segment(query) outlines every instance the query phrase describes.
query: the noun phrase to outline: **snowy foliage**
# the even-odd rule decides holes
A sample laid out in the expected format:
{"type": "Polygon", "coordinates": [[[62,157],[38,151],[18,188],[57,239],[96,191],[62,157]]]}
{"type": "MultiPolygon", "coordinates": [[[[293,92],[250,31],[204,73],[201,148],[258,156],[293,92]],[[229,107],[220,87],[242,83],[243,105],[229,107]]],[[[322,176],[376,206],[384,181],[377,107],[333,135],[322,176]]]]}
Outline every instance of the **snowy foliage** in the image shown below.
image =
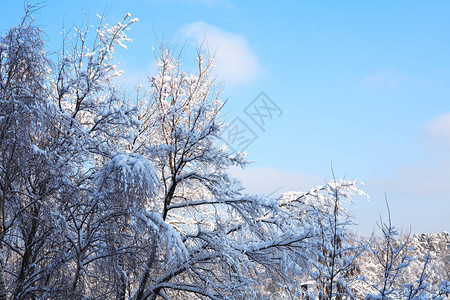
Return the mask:
{"type": "Polygon", "coordinates": [[[179,57],[172,48],[162,45],[157,54],[157,73],[129,99],[113,82],[121,73],[114,58],[116,46],[124,48],[129,40],[125,32],[137,21],[127,14],[121,22],[109,27],[101,16],[95,26],[74,29],[72,36],[63,32],[63,42],[57,62],[50,61],[44,50],[43,34],[32,20],[33,7],[29,6],[22,21],[0,37],[0,299],[177,299],[306,299],[345,299],[350,298],[384,299],[402,297],[413,299],[444,299],[449,293],[449,235],[434,237],[419,236],[404,240],[399,238],[394,226],[382,224],[383,239],[365,243],[349,233],[353,222],[344,207],[356,197],[365,196],[355,181],[333,180],[308,192],[289,192],[277,198],[245,194],[240,182],[227,174],[228,167],[247,165],[244,153],[231,154],[217,142],[226,125],[221,119],[221,88],[211,75],[214,60],[198,53],[196,70],[192,74],[182,71],[179,57]]]}

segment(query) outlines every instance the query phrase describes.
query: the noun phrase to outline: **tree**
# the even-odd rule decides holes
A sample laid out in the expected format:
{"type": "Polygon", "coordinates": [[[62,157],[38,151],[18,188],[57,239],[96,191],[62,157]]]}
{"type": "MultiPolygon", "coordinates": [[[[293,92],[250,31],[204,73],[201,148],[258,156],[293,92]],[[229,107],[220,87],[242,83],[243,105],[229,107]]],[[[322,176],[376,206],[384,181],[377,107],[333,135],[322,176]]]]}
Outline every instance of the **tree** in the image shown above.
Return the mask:
{"type": "Polygon", "coordinates": [[[113,85],[113,78],[118,75],[112,62],[114,46],[128,40],[124,32],[136,20],[129,20],[129,15],[116,26],[108,27],[100,20],[91,48],[87,29],[76,29],[73,38],[65,36],[59,62],[53,66],[46,58],[39,30],[34,25],[28,12],[23,23],[2,40],[2,106],[8,114],[2,117],[4,156],[2,163],[2,196],[5,213],[2,245],[5,249],[3,265],[8,274],[3,291],[17,298],[36,297],[83,297],[152,298],[178,293],[192,293],[213,298],[232,296],[257,295],[261,280],[254,275],[261,270],[273,268],[271,263],[263,260],[262,255],[302,241],[308,234],[279,235],[280,230],[267,235],[268,225],[263,221],[277,203],[257,196],[242,196],[239,183],[229,177],[225,171],[228,166],[245,164],[242,155],[234,155],[216,145],[216,139],[224,124],[218,119],[221,103],[210,75],[212,60],[205,62],[199,54],[197,75],[188,75],[180,71],[178,59],[164,49],[159,61],[160,73],[152,79],[149,97],[141,100],[138,107],[130,107],[113,85]],[[26,38],[9,38],[15,32],[26,38]],[[26,125],[16,122],[26,115],[26,125]],[[257,233],[258,239],[248,239],[252,233],[257,233]],[[18,125],[11,132],[10,123],[18,125]]]}
{"type": "Polygon", "coordinates": [[[54,229],[50,221],[50,199],[60,183],[59,180],[62,169],[58,170],[54,168],[54,121],[52,117],[53,110],[47,103],[49,92],[47,81],[49,74],[48,62],[43,49],[42,32],[33,25],[31,15],[33,8],[28,6],[26,13],[19,26],[13,28],[4,36],[0,37],[0,134],[1,138],[0,177],[0,205],[1,213],[0,242],[4,254],[1,264],[2,279],[7,273],[9,280],[0,280],[0,297],[6,297],[7,288],[13,297],[19,299],[29,296],[32,290],[38,289],[39,282],[49,270],[47,265],[49,258],[56,254],[51,248],[49,238],[54,229]]]}
{"type": "MultiPolygon", "coordinates": [[[[443,299],[443,294],[441,288],[445,291],[446,280],[444,280],[445,273],[436,253],[437,247],[433,246],[432,238],[425,235],[411,238],[409,234],[399,238],[399,230],[392,224],[390,210],[386,197],[386,202],[388,213],[388,223],[380,221],[379,227],[383,235],[382,239],[373,238],[370,242],[370,250],[365,256],[363,260],[359,262],[366,271],[365,281],[368,286],[361,288],[361,294],[366,295],[365,299],[443,299]]],[[[447,246],[443,246],[440,250],[446,251],[447,246]]]]}
{"type": "MultiPolygon", "coordinates": [[[[1,160],[0,165],[2,222],[0,240],[3,251],[2,272],[6,273],[4,285],[0,285],[0,297],[8,294],[17,299],[40,296],[60,297],[82,293],[77,286],[89,272],[89,265],[96,261],[98,257],[113,256],[119,252],[106,252],[107,223],[122,214],[122,208],[118,205],[113,206],[102,194],[95,174],[100,173],[105,163],[118,157],[117,148],[120,139],[125,137],[120,131],[121,125],[129,124],[132,120],[133,109],[126,109],[124,103],[118,100],[112,88],[111,79],[116,76],[114,66],[108,62],[114,52],[113,46],[127,39],[123,32],[133,21],[121,24],[110,28],[102,25],[97,28],[97,38],[92,51],[87,50],[85,43],[85,31],[78,30],[78,42],[73,44],[73,52],[67,55],[63,46],[59,66],[54,67],[45,55],[42,33],[33,23],[32,13],[36,7],[27,6],[25,15],[21,23],[0,39],[0,103],[1,160]]],[[[111,168],[111,173],[118,170],[111,168]]]]}
{"type": "MultiPolygon", "coordinates": [[[[176,55],[175,49],[163,44],[157,54],[158,73],[149,79],[149,85],[137,88],[135,99],[130,99],[117,85],[116,79],[121,73],[114,59],[115,49],[130,40],[125,33],[136,20],[127,14],[121,22],[109,27],[101,16],[95,28],[88,25],[63,35],[63,41],[57,62],[52,62],[46,54],[41,30],[34,25],[32,15],[36,7],[27,6],[25,16],[19,25],[0,37],[0,277],[0,298],[29,299],[189,299],[193,297],[215,299],[242,299],[301,298],[306,294],[301,285],[314,280],[310,296],[325,299],[356,298],[358,261],[365,247],[349,234],[348,227],[352,222],[342,203],[361,193],[355,181],[333,180],[321,187],[316,187],[305,193],[288,193],[278,198],[244,194],[241,183],[227,174],[229,166],[246,166],[243,153],[233,153],[221,145],[218,138],[227,125],[221,120],[221,88],[211,74],[214,60],[198,50],[195,72],[189,73],[182,71],[181,55],[176,55]]],[[[384,284],[371,286],[387,297],[394,293],[392,286],[392,267],[397,261],[398,249],[394,247],[393,228],[384,225],[386,246],[380,261],[386,270],[384,284]]],[[[448,291],[448,281],[443,281],[441,287],[425,288],[426,267],[417,284],[404,285],[402,295],[408,292],[411,298],[430,291],[440,300],[448,291]]]]}
{"type": "Polygon", "coordinates": [[[344,201],[352,202],[352,195],[357,194],[368,197],[365,193],[356,188],[357,181],[336,181],[335,179],[326,185],[312,189],[309,193],[293,194],[284,195],[288,203],[296,203],[292,210],[298,213],[298,218],[302,220],[301,227],[310,229],[312,237],[306,241],[309,257],[305,267],[307,271],[303,280],[311,280],[316,283],[314,289],[309,291],[310,297],[321,299],[340,299],[355,298],[352,286],[358,273],[357,259],[365,249],[365,245],[352,238],[349,232],[349,227],[353,224],[350,217],[343,204],[344,201]]]}
{"type": "MultiPolygon", "coordinates": [[[[152,210],[143,212],[143,218],[155,226],[161,241],[157,242],[156,255],[149,256],[135,292],[136,299],[154,298],[159,295],[165,296],[177,294],[180,298],[180,291],[216,298],[226,297],[254,297],[258,292],[258,279],[254,275],[270,265],[261,261],[259,251],[283,246],[284,240],[267,240],[270,234],[263,232],[265,225],[259,220],[267,215],[274,204],[256,196],[242,195],[240,184],[226,174],[228,166],[246,164],[242,154],[233,155],[225,148],[218,147],[217,138],[224,125],[218,117],[221,108],[220,91],[209,74],[214,64],[212,59],[206,59],[200,51],[197,57],[197,73],[189,75],[180,70],[180,63],[170,47],[161,47],[157,62],[158,74],[152,78],[148,98],[139,98],[142,124],[128,149],[150,157],[160,174],[162,189],[151,206],[152,210]],[[253,240],[249,239],[249,234],[261,231],[253,240]]],[[[303,234],[290,242],[295,243],[307,237],[303,234]]]]}

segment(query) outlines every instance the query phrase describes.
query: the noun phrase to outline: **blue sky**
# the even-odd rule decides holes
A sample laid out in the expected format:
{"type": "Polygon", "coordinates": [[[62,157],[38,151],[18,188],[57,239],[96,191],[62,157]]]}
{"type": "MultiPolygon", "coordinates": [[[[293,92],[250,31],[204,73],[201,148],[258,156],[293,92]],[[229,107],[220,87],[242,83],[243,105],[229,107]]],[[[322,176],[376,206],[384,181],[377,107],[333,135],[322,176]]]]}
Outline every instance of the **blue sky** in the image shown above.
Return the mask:
{"type": "MultiPolygon", "coordinates": [[[[130,86],[137,80],[145,81],[146,75],[154,72],[154,57],[151,46],[156,44],[155,32],[159,39],[187,45],[184,57],[187,69],[198,40],[206,35],[211,52],[216,52],[217,76],[225,85],[224,97],[229,99],[224,109],[228,122],[239,116],[259,137],[247,147],[248,159],[255,161],[246,171],[232,170],[233,174],[240,176],[251,192],[269,193],[273,191],[306,190],[331,178],[331,163],[337,177],[360,180],[366,184],[363,189],[371,195],[370,202],[360,198],[351,208],[361,233],[370,233],[381,215],[385,215],[384,192],[389,199],[393,222],[407,231],[411,226],[412,232],[437,232],[450,229],[450,17],[450,2],[446,1],[320,1],[248,1],[244,3],[224,0],[57,1],[48,0],[36,16],[36,21],[47,34],[48,50],[58,50],[61,28],[85,23],[85,12],[95,24],[95,15],[105,13],[108,23],[119,22],[128,11],[140,20],[128,34],[134,39],[126,51],[119,51],[117,56],[125,72],[123,83],[130,86]],[[267,121],[264,132],[243,111],[263,91],[284,113],[267,121]]],[[[4,32],[19,21],[23,11],[23,3],[15,0],[0,0],[0,30],[4,32]]]]}

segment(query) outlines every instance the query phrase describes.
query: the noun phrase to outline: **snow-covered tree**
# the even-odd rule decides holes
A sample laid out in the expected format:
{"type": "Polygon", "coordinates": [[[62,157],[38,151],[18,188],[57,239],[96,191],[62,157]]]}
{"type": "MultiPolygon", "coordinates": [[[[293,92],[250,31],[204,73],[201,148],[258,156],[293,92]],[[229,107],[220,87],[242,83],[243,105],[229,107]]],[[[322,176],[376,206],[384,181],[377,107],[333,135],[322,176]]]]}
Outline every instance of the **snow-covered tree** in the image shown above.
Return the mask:
{"type": "Polygon", "coordinates": [[[313,188],[309,193],[291,193],[284,196],[288,203],[296,203],[293,209],[302,221],[301,227],[311,229],[311,238],[307,240],[306,245],[309,253],[309,258],[305,267],[307,271],[307,276],[305,280],[309,279],[315,282],[313,289],[309,289],[309,296],[320,299],[340,299],[355,298],[352,286],[358,274],[358,266],[356,262],[357,257],[365,250],[365,246],[350,235],[350,229],[353,224],[349,215],[344,206],[344,202],[352,202],[354,194],[368,196],[356,188],[357,181],[339,181],[333,180],[325,186],[313,188]]]}
{"type": "Polygon", "coordinates": [[[51,245],[51,237],[55,228],[51,221],[51,199],[60,185],[61,172],[65,170],[55,168],[55,139],[56,123],[53,117],[54,109],[49,101],[49,92],[48,80],[50,71],[44,48],[41,31],[34,26],[31,15],[33,8],[29,6],[19,26],[11,28],[7,34],[0,36],[0,206],[1,213],[0,236],[0,244],[3,252],[1,266],[0,297],[6,296],[6,289],[15,298],[20,299],[28,296],[34,290],[39,289],[41,279],[51,271],[48,264],[55,252],[51,245]]]}
{"type": "MultiPolygon", "coordinates": [[[[125,211],[120,204],[111,205],[111,199],[104,196],[101,186],[106,184],[109,177],[124,175],[131,178],[156,178],[150,162],[144,159],[130,160],[115,168],[110,166],[111,162],[122,161],[119,144],[124,135],[121,129],[130,124],[134,110],[128,109],[112,90],[111,78],[115,76],[114,65],[108,62],[114,52],[114,44],[127,40],[123,32],[134,20],[124,19],[126,23],[111,27],[99,26],[97,30],[97,38],[91,51],[84,43],[83,31],[77,31],[71,54],[67,54],[64,46],[59,66],[54,66],[46,57],[41,30],[34,25],[32,15],[34,6],[28,6],[26,14],[19,25],[0,37],[0,131],[1,137],[0,186],[1,222],[2,270],[4,281],[0,283],[0,297],[7,293],[17,299],[41,296],[63,297],[86,292],[86,287],[81,292],[77,287],[90,273],[89,267],[100,257],[115,255],[120,250],[107,252],[106,246],[107,232],[114,232],[108,222],[125,211]],[[134,174],[126,174],[126,167],[134,174]]],[[[154,193],[155,180],[149,185],[147,180],[147,192],[154,193]]],[[[131,187],[127,192],[127,198],[133,193],[131,187]]]]}
{"type": "MultiPolygon", "coordinates": [[[[350,219],[342,203],[361,193],[355,181],[333,181],[304,193],[287,193],[279,198],[245,194],[240,182],[228,175],[227,169],[232,166],[243,166],[247,163],[242,153],[233,154],[218,142],[221,131],[227,126],[221,118],[222,93],[211,72],[215,62],[199,50],[194,71],[184,72],[181,59],[171,47],[161,46],[157,54],[158,71],[147,84],[138,88],[135,99],[131,99],[116,84],[121,72],[114,58],[116,46],[124,47],[129,40],[125,32],[137,21],[127,14],[121,22],[110,27],[101,16],[95,26],[88,25],[63,34],[63,42],[56,62],[51,61],[46,54],[41,30],[34,25],[32,14],[35,7],[27,6],[26,14],[19,24],[0,37],[0,299],[193,299],[302,299],[307,295],[324,299],[342,299],[363,296],[355,279],[365,272],[358,265],[364,246],[349,234],[350,219]]],[[[428,271],[427,266],[434,263],[439,270],[449,270],[445,259],[435,261],[431,250],[430,262],[424,255],[423,274],[415,283],[403,285],[399,295],[421,296],[422,290],[441,300],[448,292],[448,273],[444,279],[428,271]]],[[[372,251],[373,257],[388,257],[377,261],[385,268],[386,280],[372,285],[365,292],[379,291],[382,297],[393,295],[394,268],[407,267],[397,260],[398,249],[391,226],[385,226],[384,252],[372,251]]],[[[427,249],[419,239],[419,249],[427,249]]]]}
{"type": "Polygon", "coordinates": [[[369,299],[443,299],[445,289],[448,279],[445,262],[449,247],[445,234],[435,236],[424,234],[416,236],[400,235],[399,230],[392,223],[388,205],[388,223],[380,221],[379,227],[383,235],[382,237],[373,236],[369,242],[370,248],[358,261],[361,267],[365,285],[359,287],[359,295],[369,299]]]}
{"type": "MultiPolygon", "coordinates": [[[[270,232],[263,221],[277,205],[275,201],[256,196],[242,195],[240,183],[228,176],[226,169],[233,165],[245,165],[243,154],[234,155],[217,144],[217,138],[224,125],[218,116],[222,106],[220,90],[210,74],[214,60],[206,58],[200,51],[197,57],[197,71],[190,75],[180,70],[181,63],[171,48],[161,47],[157,62],[158,74],[151,78],[149,90],[139,100],[141,125],[136,132],[133,141],[129,146],[130,150],[152,159],[161,180],[161,189],[158,195],[142,214],[141,218],[154,227],[159,236],[155,253],[148,257],[136,290],[131,294],[137,299],[154,298],[158,296],[195,294],[212,298],[233,297],[237,298],[256,297],[261,290],[260,284],[269,278],[264,272],[274,265],[263,260],[261,252],[269,254],[274,249],[286,246],[286,240],[270,232]]],[[[308,233],[303,232],[288,242],[294,244],[306,238],[308,233]]]]}

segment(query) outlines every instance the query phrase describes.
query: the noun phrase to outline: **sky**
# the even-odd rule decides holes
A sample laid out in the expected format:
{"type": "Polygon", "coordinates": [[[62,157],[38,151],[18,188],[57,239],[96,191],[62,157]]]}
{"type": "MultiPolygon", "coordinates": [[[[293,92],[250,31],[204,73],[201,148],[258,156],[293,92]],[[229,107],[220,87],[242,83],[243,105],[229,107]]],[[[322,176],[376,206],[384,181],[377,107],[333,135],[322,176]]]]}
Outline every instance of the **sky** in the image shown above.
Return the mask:
{"type": "MultiPolygon", "coordinates": [[[[223,140],[235,151],[247,151],[247,159],[254,161],[244,170],[232,168],[231,173],[241,179],[248,192],[277,195],[287,190],[304,191],[333,179],[333,171],[337,178],[356,179],[363,183],[360,187],[370,195],[370,200],[359,198],[348,208],[359,225],[354,230],[366,235],[376,230],[380,217],[387,219],[385,197],[389,202],[392,222],[406,232],[416,233],[450,231],[450,1],[251,1],[211,0],[65,1],[47,0],[35,15],[35,21],[46,33],[47,52],[58,51],[61,40],[60,30],[82,25],[96,23],[96,14],[104,15],[109,24],[117,23],[128,12],[139,20],[128,34],[133,40],[128,49],[117,51],[117,58],[124,71],[122,82],[125,88],[131,88],[138,82],[146,82],[147,77],[156,71],[152,47],[157,47],[157,41],[167,41],[183,50],[182,58],[187,72],[195,60],[196,47],[204,41],[209,52],[215,55],[215,74],[224,87],[224,120],[245,134],[243,139],[237,140],[224,133],[223,140]]],[[[23,2],[15,0],[0,0],[0,32],[4,33],[12,26],[18,24],[23,13],[23,2]]]]}

